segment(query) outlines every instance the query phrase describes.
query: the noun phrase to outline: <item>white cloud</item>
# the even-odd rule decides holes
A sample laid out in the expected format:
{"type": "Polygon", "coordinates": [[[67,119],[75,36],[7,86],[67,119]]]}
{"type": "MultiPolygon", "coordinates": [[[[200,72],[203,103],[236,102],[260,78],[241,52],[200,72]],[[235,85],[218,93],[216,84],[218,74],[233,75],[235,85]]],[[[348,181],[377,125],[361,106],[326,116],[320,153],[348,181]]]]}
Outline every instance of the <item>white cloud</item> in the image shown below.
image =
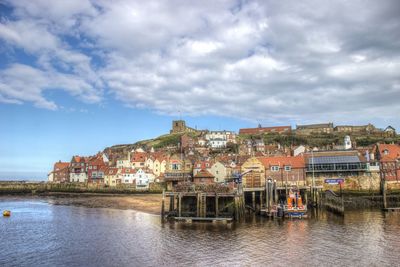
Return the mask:
{"type": "Polygon", "coordinates": [[[175,1],[136,1],[120,0],[111,2],[104,0],[59,2],[42,0],[38,1],[19,0],[6,3],[13,8],[13,15],[3,15],[0,25],[0,38],[12,47],[21,48],[37,60],[30,66],[32,73],[23,78],[22,63],[9,66],[2,70],[0,101],[20,103],[28,101],[53,110],[57,104],[43,97],[43,90],[61,89],[88,102],[100,102],[104,91],[125,104],[137,108],[147,108],[159,113],[176,114],[178,110],[191,115],[204,114],[221,115],[260,121],[281,122],[344,121],[353,119],[359,121],[398,119],[394,114],[399,111],[400,85],[400,42],[396,36],[400,29],[397,12],[399,5],[395,0],[382,3],[359,1],[322,2],[313,0],[301,1],[248,1],[241,3],[234,1],[203,1],[199,2],[175,1]],[[34,84],[29,90],[31,98],[23,97],[19,92],[26,84],[34,84]],[[17,72],[9,72],[17,68],[17,72]]]}

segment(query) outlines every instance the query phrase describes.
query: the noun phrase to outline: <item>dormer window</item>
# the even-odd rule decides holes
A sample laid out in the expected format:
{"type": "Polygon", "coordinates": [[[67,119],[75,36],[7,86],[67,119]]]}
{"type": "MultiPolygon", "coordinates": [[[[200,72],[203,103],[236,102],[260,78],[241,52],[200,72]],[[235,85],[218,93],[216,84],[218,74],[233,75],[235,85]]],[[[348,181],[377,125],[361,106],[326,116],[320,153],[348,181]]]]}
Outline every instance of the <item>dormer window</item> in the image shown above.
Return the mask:
{"type": "Polygon", "coordinates": [[[279,166],[271,166],[271,171],[276,171],[274,172],[279,171],[279,166]]]}
{"type": "Polygon", "coordinates": [[[388,155],[389,153],[390,152],[386,149],[384,149],[383,152],[384,155],[388,155]]]}

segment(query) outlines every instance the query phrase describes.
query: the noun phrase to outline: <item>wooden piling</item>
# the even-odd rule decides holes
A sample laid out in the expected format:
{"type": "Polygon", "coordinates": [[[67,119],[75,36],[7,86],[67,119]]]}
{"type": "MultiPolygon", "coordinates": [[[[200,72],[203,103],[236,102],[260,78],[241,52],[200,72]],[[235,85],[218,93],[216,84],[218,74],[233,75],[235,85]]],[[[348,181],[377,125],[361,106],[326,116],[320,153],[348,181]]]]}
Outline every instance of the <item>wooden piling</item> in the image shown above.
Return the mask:
{"type": "Polygon", "coordinates": [[[178,200],[179,198],[178,207],[178,217],[182,217],[182,213],[181,215],[182,209],[182,193],[179,193],[179,195],[178,200]]]}
{"type": "Polygon", "coordinates": [[[256,208],[256,204],[255,191],[253,191],[252,194],[252,205],[254,211],[256,208]]]}
{"type": "Polygon", "coordinates": [[[164,221],[165,215],[165,189],[163,189],[162,198],[162,204],[161,213],[161,217],[162,221],[164,221]]]}
{"type": "Polygon", "coordinates": [[[219,215],[219,207],[218,198],[219,198],[217,193],[216,192],[215,199],[215,217],[217,218],[219,215]]]}
{"type": "Polygon", "coordinates": [[[383,178],[382,184],[383,200],[383,208],[386,209],[387,209],[387,192],[386,188],[387,188],[386,184],[386,180],[384,179],[383,178]]]}
{"type": "Polygon", "coordinates": [[[266,210],[270,211],[269,210],[269,197],[270,199],[269,190],[269,182],[266,182],[266,199],[265,206],[266,210]]]}
{"type": "Polygon", "coordinates": [[[277,204],[278,204],[278,199],[277,184],[275,180],[273,183],[274,199],[274,203],[277,204]]]}
{"type": "Polygon", "coordinates": [[[263,201],[263,193],[261,190],[260,193],[259,199],[260,211],[262,209],[263,201]]]}
{"type": "Polygon", "coordinates": [[[201,217],[200,214],[200,193],[197,193],[197,197],[196,195],[197,201],[197,217],[201,217]]]}

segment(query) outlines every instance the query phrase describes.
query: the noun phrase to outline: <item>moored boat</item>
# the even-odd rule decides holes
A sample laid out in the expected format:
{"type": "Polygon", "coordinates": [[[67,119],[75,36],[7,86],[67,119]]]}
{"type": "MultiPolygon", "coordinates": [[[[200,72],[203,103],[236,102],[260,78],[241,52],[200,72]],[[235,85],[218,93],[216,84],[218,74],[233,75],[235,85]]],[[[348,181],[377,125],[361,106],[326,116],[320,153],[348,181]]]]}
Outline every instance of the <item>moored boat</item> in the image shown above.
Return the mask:
{"type": "Polygon", "coordinates": [[[287,200],[287,205],[284,206],[284,213],[285,217],[294,218],[306,218],[307,216],[307,209],[306,205],[303,205],[302,199],[300,194],[301,193],[297,192],[290,191],[289,196],[287,200]]]}
{"type": "Polygon", "coordinates": [[[7,210],[3,211],[3,215],[4,217],[8,217],[11,216],[11,212],[12,211],[7,210]]]}

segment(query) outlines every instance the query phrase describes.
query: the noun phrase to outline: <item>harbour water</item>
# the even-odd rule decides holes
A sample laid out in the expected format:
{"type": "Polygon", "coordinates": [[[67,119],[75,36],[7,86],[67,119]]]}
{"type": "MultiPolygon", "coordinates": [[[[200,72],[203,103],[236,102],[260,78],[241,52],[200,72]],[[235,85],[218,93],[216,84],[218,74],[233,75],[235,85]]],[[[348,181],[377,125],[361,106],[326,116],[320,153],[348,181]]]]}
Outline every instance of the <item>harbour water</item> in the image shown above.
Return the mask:
{"type": "Polygon", "coordinates": [[[400,257],[400,213],[384,213],[380,211],[360,211],[348,212],[342,217],[323,212],[314,212],[308,219],[298,220],[270,220],[257,217],[249,217],[247,221],[239,224],[179,223],[161,223],[159,216],[128,210],[104,209],[54,205],[48,200],[21,200],[2,198],[0,202],[0,211],[7,209],[12,211],[11,218],[0,217],[0,266],[189,266],[286,266],[290,264],[298,266],[398,266],[400,257]]]}

